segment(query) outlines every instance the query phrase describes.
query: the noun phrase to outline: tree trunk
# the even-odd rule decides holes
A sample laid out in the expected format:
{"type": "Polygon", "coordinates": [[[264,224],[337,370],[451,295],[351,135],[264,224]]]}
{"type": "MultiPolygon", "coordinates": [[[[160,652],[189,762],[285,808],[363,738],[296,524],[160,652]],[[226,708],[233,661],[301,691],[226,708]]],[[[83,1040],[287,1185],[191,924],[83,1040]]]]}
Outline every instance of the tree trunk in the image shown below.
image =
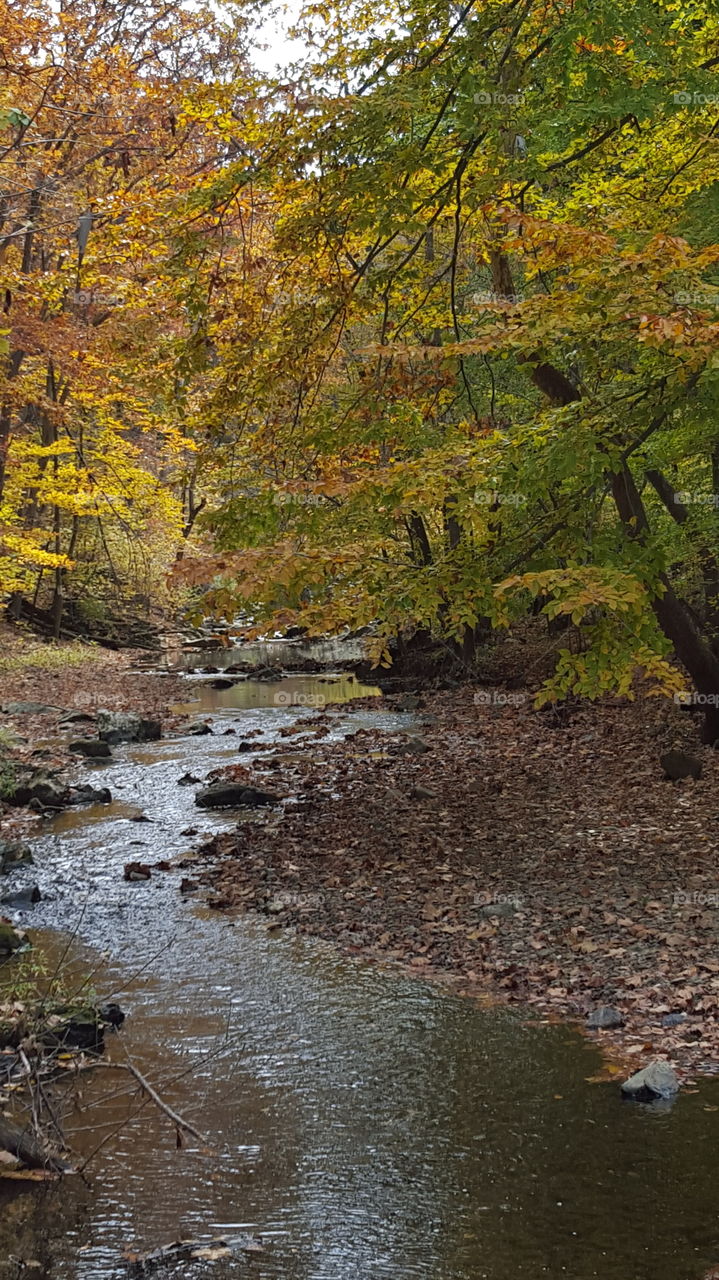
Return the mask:
{"type": "MultiPolygon", "coordinates": [[[[678,597],[665,574],[661,574],[659,579],[664,592],[652,598],[652,607],[662,630],[673,646],[678,658],[688,671],[699,693],[716,700],[703,706],[704,716],[703,740],[715,745],[719,740],[719,659],[701,635],[683,601],[678,597]]],[[[612,492],[620,519],[627,535],[632,541],[645,542],[648,531],[648,522],[643,504],[630,469],[625,465],[622,472],[612,475],[612,492]]]]}
{"type": "MultiPolygon", "coordinates": [[[[652,607],[663,633],[672,645],[677,657],[689,673],[699,694],[713,700],[703,704],[704,721],[702,737],[705,742],[719,746],[719,658],[700,632],[686,605],[677,595],[665,573],[659,576],[660,591],[652,597],[652,607]]],[[[626,535],[631,541],[645,542],[649,529],[646,512],[629,466],[625,463],[620,472],[608,472],[613,498],[626,535]]],[[[554,403],[566,405],[581,400],[581,394],[562,372],[549,364],[543,362],[535,365],[533,381],[554,403]]],[[[719,479],[719,452],[716,457],[716,474],[719,479]]]]}

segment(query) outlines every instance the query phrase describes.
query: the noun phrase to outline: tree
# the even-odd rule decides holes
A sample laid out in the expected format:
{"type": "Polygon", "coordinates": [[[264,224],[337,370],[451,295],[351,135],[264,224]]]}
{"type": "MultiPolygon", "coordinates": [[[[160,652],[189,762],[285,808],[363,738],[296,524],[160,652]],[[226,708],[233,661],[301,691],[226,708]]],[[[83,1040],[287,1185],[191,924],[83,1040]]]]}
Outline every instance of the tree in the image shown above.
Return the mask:
{"type": "Polygon", "coordinates": [[[237,80],[245,59],[242,15],[225,5],[221,21],[209,6],[186,7],[174,0],[70,0],[59,7],[41,0],[23,13],[0,0],[0,244],[4,344],[0,382],[0,587],[15,596],[42,593],[48,571],[56,633],[60,633],[67,576],[72,571],[86,596],[157,591],[182,533],[181,490],[193,453],[184,425],[186,406],[177,392],[176,343],[188,325],[164,266],[171,255],[177,200],[223,162],[223,153],[206,123],[228,107],[222,85],[237,80]],[[203,112],[184,110],[191,91],[203,112]]]}
{"type": "MultiPolygon", "coordinates": [[[[218,234],[220,212],[247,192],[247,170],[224,169],[203,189],[203,269],[223,261],[223,285],[203,311],[214,360],[205,417],[223,441],[222,501],[209,517],[221,554],[184,570],[194,580],[216,576],[213,598],[222,611],[245,599],[265,617],[304,622],[316,631],[379,621],[377,657],[398,629],[431,627],[462,646],[484,619],[503,626],[541,601],[545,614],[565,614],[584,629],[582,652],[563,651],[547,694],[631,692],[638,672],[664,693],[681,690],[684,678],[667,661],[672,648],[702,695],[717,695],[716,364],[716,204],[711,69],[716,61],[717,21],[711,6],[565,3],[548,8],[511,0],[504,4],[386,6],[378,17],[366,6],[308,6],[301,24],[314,55],[288,84],[273,86],[272,108],[261,121],[252,182],[262,190],[262,249],[239,249],[218,234]]],[[[719,738],[719,711],[708,707],[707,736],[719,738]]]]}

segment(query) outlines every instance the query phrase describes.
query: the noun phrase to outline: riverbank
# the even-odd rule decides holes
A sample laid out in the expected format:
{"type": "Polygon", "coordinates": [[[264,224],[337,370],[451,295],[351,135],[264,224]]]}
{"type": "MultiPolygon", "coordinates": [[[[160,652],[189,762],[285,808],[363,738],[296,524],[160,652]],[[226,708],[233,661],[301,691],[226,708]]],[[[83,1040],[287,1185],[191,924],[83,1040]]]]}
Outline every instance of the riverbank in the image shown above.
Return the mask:
{"type": "Polygon", "coordinates": [[[110,652],[95,645],[78,643],[50,645],[26,636],[5,624],[0,629],[0,841],[31,835],[40,814],[7,803],[4,797],[11,793],[16,779],[31,770],[72,783],[80,773],[81,757],[70,749],[71,741],[95,732],[94,719],[98,709],[133,712],[161,722],[164,732],[178,724],[169,709],[171,702],[179,697],[183,682],[179,676],[139,672],[135,668],[145,651],[110,652]]]}
{"type": "Polygon", "coordinates": [[[466,689],[409,699],[406,735],[364,730],[337,743],[323,741],[333,717],[349,710],[330,708],[312,717],[309,738],[292,736],[286,750],[253,760],[250,779],[286,797],[283,817],[241,820],[235,832],[217,836],[201,850],[209,865],[204,876],[213,906],[263,912],[272,927],[323,937],[356,956],[400,965],[423,977],[435,977],[467,995],[521,1005],[544,1017],[585,1021],[590,1012],[605,1005],[615,1007],[625,1025],[595,1033],[605,1051],[626,1065],[666,1057],[687,1074],[719,1071],[719,962],[715,950],[719,915],[719,852],[715,835],[719,755],[698,747],[690,718],[672,704],[649,702],[535,712],[526,693],[466,689]],[[703,762],[702,779],[669,782],[659,761],[661,753],[677,745],[696,752],[703,762]]]}

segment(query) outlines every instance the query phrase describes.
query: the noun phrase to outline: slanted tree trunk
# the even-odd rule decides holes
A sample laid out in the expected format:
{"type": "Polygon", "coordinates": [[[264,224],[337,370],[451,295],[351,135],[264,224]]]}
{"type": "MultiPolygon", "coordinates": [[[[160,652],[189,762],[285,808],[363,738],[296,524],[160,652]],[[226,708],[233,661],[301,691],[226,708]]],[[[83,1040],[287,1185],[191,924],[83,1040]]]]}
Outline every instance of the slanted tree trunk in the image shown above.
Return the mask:
{"type": "MultiPolygon", "coordinates": [[[[662,630],[672,644],[677,656],[690,674],[698,692],[718,700],[704,705],[703,740],[715,745],[719,740],[719,659],[698,629],[686,604],[677,595],[665,574],[660,574],[660,581],[663,591],[652,598],[652,607],[662,630]]],[[[644,505],[629,467],[625,465],[622,471],[612,476],[612,492],[619,516],[628,538],[638,542],[646,541],[649,527],[644,505]]]]}
{"type": "MultiPolygon", "coordinates": [[[[676,593],[665,573],[659,576],[659,589],[652,599],[652,608],[663,633],[673,646],[676,656],[688,672],[698,693],[719,701],[719,658],[698,627],[687,604],[676,593]]],[[[608,478],[616,508],[626,536],[632,541],[645,542],[650,529],[646,512],[629,465],[625,463],[620,471],[607,471],[608,478]]],[[[566,405],[581,400],[581,393],[561,372],[548,363],[535,364],[533,381],[554,403],[566,405]]],[[[719,746],[719,707],[716,701],[704,703],[703,741],[719,746]]]]}

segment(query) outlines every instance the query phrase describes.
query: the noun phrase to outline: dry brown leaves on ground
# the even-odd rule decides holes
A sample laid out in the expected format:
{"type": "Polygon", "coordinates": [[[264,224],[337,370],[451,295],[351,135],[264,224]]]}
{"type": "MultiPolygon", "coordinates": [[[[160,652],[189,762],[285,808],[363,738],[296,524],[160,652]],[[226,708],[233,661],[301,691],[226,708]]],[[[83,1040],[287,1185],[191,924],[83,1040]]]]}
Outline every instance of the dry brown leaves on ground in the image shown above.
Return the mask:
{"type": "Polygon", "coordinates": [[[484,992],[546,1014],[582,1019],[597,1005],[615,1004],[626,1018],[623,1030],[597,1033],[605,1045],[631,1061],[666,1055],[686,1071],[719,1071],[719,853],[717,847],[719,753],[700,748],[705,768],[700,782],[665,782],[657,757],[673,743],[697,750],[691,718],[673,707],[651,703],[581,707],[567,715],[532,711],[529,700],[508,705],[476,702],[472,689],[426,697],[407,732],[420,735],[427,749],[408,747],[407,737],[362,730],[340,743],[326,743],[319,735],[254,763],[253,782],[263,785],[269,766],[281,792],[291,797],[280,816],[241,822],[236,833],[218,838],[205,847],[211,865],[205,876],[215,905],[265,912],[277,923],[331,940],[359,956],[399,963],[424,976],[451,974],[457,989],[472,994],[484,992]],[[662,1025],[672,1014],[687,1015],[679,1025],[662,1025]]]}

